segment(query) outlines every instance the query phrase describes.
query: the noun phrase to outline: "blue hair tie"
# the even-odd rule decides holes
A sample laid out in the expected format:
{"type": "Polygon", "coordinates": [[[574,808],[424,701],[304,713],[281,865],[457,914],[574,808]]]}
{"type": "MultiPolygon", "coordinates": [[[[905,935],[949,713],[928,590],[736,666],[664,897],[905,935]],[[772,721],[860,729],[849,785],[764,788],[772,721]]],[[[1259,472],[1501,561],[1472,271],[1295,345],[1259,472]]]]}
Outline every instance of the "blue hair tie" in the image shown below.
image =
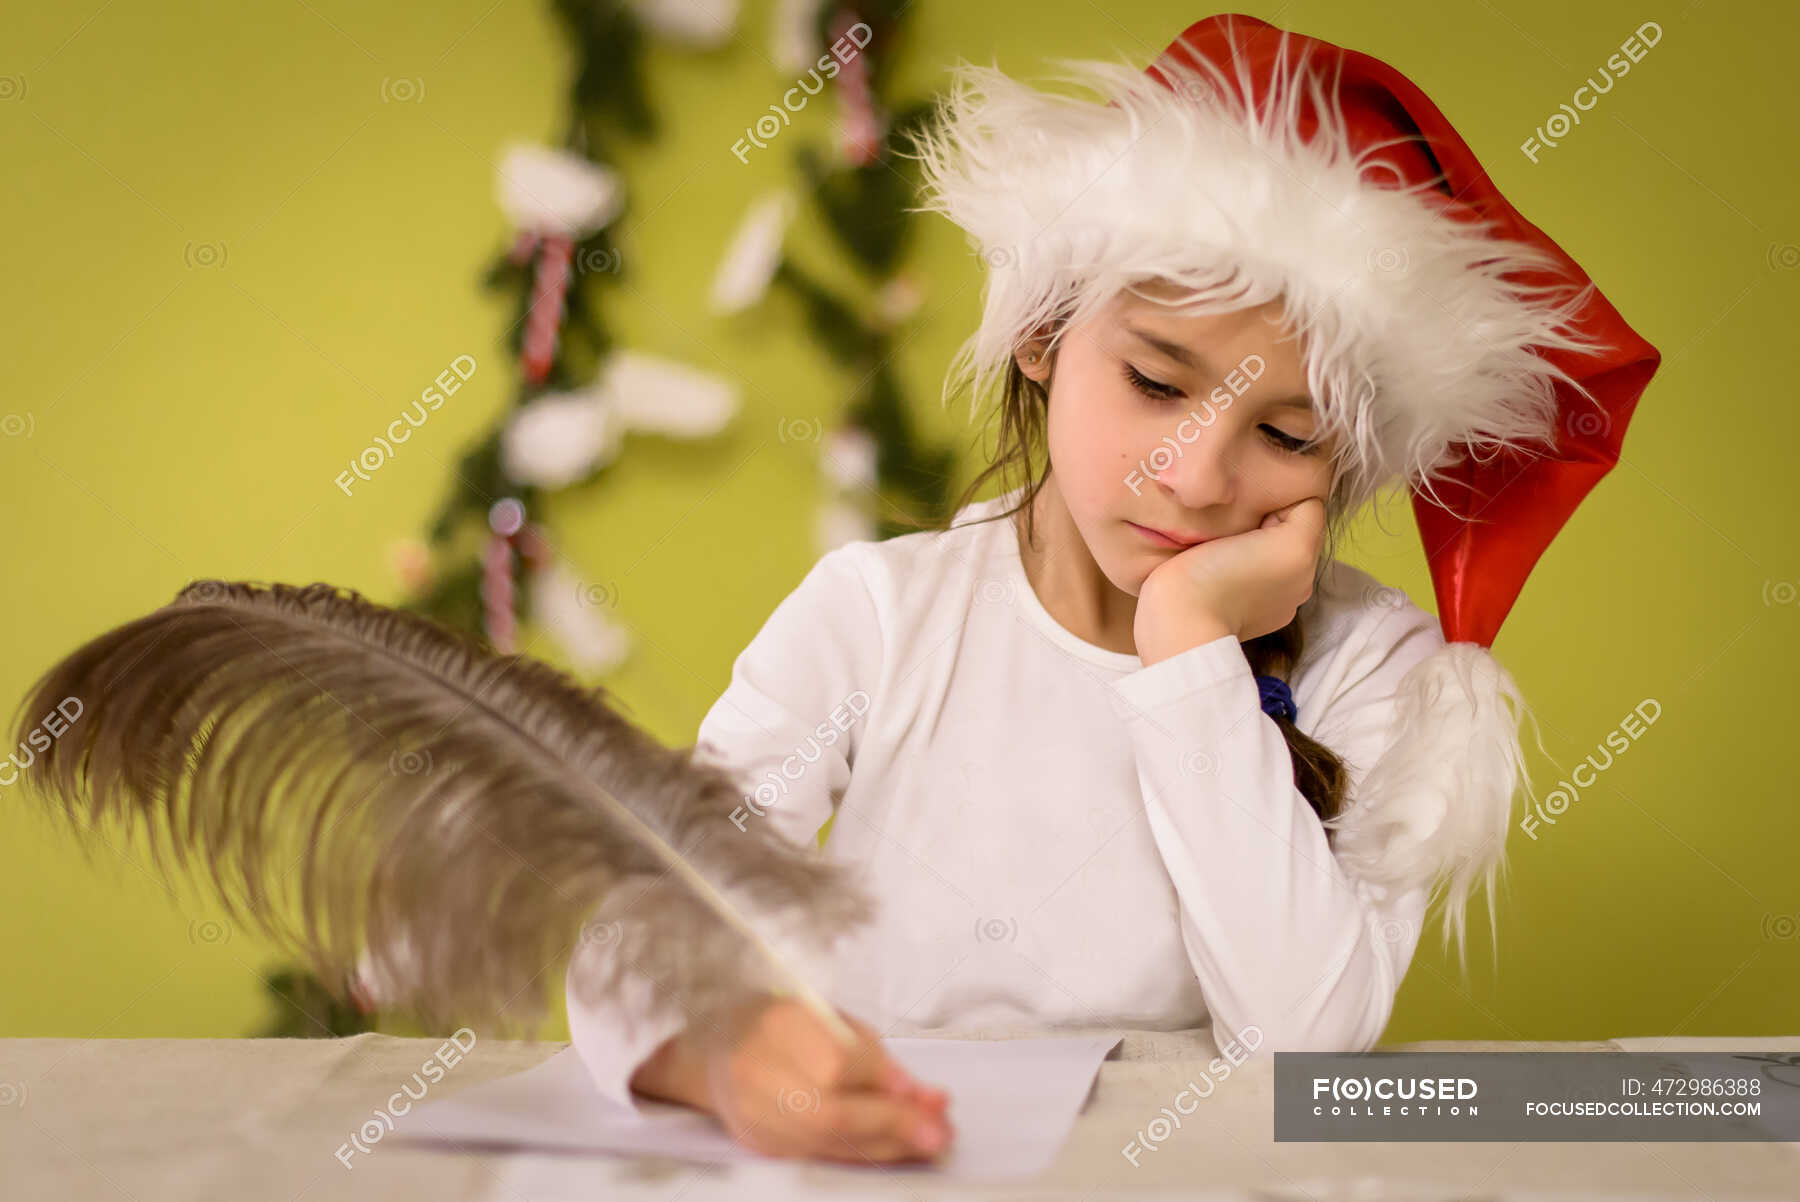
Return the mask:
{"type": "Polygon", "coordinates": [[[1261,709],[1271,717],[1285,717],[1291,724],[1295,719],[1297,712],[1288,684],[1278,677],[1258,674],[1255,678],[1259,689],[1261,709]]]}

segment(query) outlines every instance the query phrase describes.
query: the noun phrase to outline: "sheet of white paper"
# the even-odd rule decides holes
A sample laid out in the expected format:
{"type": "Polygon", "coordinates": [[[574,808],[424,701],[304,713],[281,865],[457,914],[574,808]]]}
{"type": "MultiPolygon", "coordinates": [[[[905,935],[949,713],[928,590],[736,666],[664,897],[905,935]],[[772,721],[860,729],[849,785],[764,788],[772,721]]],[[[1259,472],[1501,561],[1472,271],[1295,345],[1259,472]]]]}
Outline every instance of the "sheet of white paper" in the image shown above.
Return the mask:
{"type": "MultiPolygon", "coordinates": [[[[1119,1043],[1119,1037],[1102,1034],[1008,1040],[894,1038],[883,1041],[892,1056],[920,1080],[947,1090],[956,1139],[951,1152],[934,1165],[887,1166],[880,1171],[914,1171],[967,1180],[1008,1180],[1033,1176],[1051,1163],[1090,1092],[1101,1060],[1119,1043]]],[[[573,1046],[531,1069],[414,1106],[398,1136],[416,1140],[619,1153],[714,1163],[768,1160],[734,1142],[710,1116],[682,1107],[645,1100],[641,1116],[620,1108],[595,1090],[573,1046]]]]}

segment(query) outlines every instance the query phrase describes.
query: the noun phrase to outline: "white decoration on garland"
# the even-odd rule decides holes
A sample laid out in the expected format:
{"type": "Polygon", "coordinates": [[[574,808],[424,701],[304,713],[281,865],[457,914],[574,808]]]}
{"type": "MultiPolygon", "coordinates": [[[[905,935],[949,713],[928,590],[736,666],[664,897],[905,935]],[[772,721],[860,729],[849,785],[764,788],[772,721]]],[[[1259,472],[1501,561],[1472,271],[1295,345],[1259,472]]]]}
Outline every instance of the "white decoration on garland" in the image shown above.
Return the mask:
{"type": "Polygon", "coordinates": [[[575,242],[608,225],[623,208],[623,189],[618,173],[578,154],[524,143],[509,144],[499,165],[496,182],[496,200],[516,229],[566,237],[575,242]]]}
{"type": "Polygon", "coordinates": [[[816,31],[817,16],[821,5],[820,0],[778,0],[770,27],[770,54],[777,67],[785,74],[798,74],[815,63],[822,51],[816,31]]]}
{"type": "Polygon", "coordinates": [[[544,393],[520,409],[510,420],[502,436],[501,458],[503,471],[513,482],[557,489],[579,481],[615,458],[625,426],[620,413],[592,388],[577,391],[544,393]]]}
{"type": "Polygon", "coordinates": [[[816,538],[821,554],[852,541],[876,541],[878,533],[875,524],[863,508],[840,498],[827,503],[817,514],[816,538]]]}
{"type": "Polygon", "coordinates": [[[879,290],[875,299],[876,314],[890,329],[899,325],[914,314],[923,301],[925,293],[922,283],[911,273],[904,271],[890,278],[879,290]]]}
{"type": "Polygon", "coordinates": [[[851,427],[833,431],[827,438],[821,458],[821,464],[827,478],[841,491],[873,490],[877,484],[877,445],[873,437],[860,428],[851,427]]]}
{"type": "Polygon", "coordinates": [[[727,377],[644,352],[623,349],[609,356],[597,386],[606,401],[616,410],[625,426],[632,431],[697,439],[718,433],[739,407],[738,388],[727,377]]]}
{"type": "Polygon", "coordinates": [[[783,189],[768,194],[753,204],[742,219],[713,280],[710,304],[716,313],[735,313],[753,305],[765,294],[780,262],[785,233],[797,203],[791,191],[783,189]]]}
{"type": "Polygon", "coordinates": [[[714,48],[728,40],[735,28],[738,12],[737,0],[634,0],[633,6],[646,26],[658,34],[691,47],[714,48]]]}
{"type": "Polygon", "coordinates": [[[874,497],[878,481],[877,464],[878,444],[867,431],[854,427],[836,429],[827,436],[819,461],[822,473],[832,490],[832,497],[821,509],[816,518],[816,543],[821,553],[853,541],[877,541],[879,532],[869,513],[870,499],[874,497]]]}
{"type": "Polygon", "coordinates": [[[719,433],[739,405],[738,388],[725,377],[644,352],[623,350],[612,353],[595,381],[580,390],[544,393],[524,406],[510,420],[502,436],[501,465],[509,480],[555,489],[578,482],[615,459],[625,431],[697,439],[719,433]]]}
{"type": "Polygon", "coordinates": [[[531,619],[549,631],[573,666],[583,673],[604,674],[619,665],[630,653],[631,643],[626,629],[605,615],[597,591],[588,587],[562,560],[557,560],[550,566],[533,574],[531,589],[531,619]]]}

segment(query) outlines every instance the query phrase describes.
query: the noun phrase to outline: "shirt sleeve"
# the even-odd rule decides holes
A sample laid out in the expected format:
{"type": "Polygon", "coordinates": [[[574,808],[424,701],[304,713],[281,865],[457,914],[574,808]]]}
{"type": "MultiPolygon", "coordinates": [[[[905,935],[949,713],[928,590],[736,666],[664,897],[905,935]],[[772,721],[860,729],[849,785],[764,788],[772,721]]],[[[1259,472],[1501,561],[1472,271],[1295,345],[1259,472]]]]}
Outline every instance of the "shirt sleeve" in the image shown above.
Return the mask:
{"type": "MultiPolygon", "coordinates": [[[[730,682],[701,722],[692,756],[722,768],[742,786],[743,802],[729,817],[736,824],[769,823],[783,836],[818,853],[817,835],[846,789],[866,715],[878,690],[882,645],[876,607],[857,558],[856,543],[827,552],[776,609],[733,664],[730,682]]],[[[573,958],[564,985],[572,1042],[599,1091],[622,1108],[641,1113],[629,1083],[633,1074],[665,1040],[685,1029],[688,1018],[678,1005],[658,1007],[646,979],[629,976],[620,997],[592,1006],[575,997],[573,958]]],[[[609,955],[604,944],[582,944],[576,955],[609,955]]]]}
{"type": "MultiPolygon", "coordinates": [[[[1220,1040],[1238,1039],[1257,1049],[1272,1051],[1364,1051],[1378,1042],[1420,936],[1429,891],[1422,886],[1395,895],[1352,874],[1334,856],[1318,816],[1294,783],[1291,753],[1277,724],[1261,710],[1258,689],[1239,640],[1226,635],[1114,680],[1114,704],[1130,733],[1151,832],[1177,893],[1183,942],[1220,1040]]],[[[1333,655],[1348,657],[1314,678],[1331,681],[1324,696],[1295,693],[1298,726],[1344,760],[1352,799],[1358,783],[1386,745],[1395,720],[1395,687],[1407,670],[1445,644],[1434,616],[1411,604],[1365,612],[1333,655]]]]}

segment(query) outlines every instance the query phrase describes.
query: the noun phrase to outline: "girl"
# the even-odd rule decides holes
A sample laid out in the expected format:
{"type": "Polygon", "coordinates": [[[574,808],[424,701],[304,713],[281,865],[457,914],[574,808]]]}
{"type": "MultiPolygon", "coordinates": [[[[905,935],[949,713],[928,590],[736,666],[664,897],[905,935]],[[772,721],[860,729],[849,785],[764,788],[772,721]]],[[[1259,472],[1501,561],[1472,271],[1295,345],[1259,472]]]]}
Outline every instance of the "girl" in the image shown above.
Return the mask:
{"type": "Polygon", "coordinates": [[[1571,300],[1549,284],[1587,281],[1577,265],[1508,206],[1431,101],[1385,63],[1237,15],[1198,21],[1144,74],[1114,63],[1072,64],[1107,103],[1050,95],[965,64],[919,149],[929,204],[968,231],[989,269],[983,319],[953,368],[949,390],[1000,391],[997,450],[946,529],[842,546],[822,557],[735,661],[729,686],[702,722],[695,750],[742,775],[743,817],[804,844],[835,814],[825,854],[858,866],[883,914],[818,976],[866,1043],[847,1052],[799,1004],[770,998],[713,1032],[637,1004],[602,1012],[568,994],[572,1038],[600,1090],[629,1108],[635,1091],[709,1110],[743,1143],[770,1154],[873,1162],[938,1155],[951,1139],[944,1095],[910,1080],[879,1049],[880,1034],[1069,1027],[1178,1029],[1210,1024],[1217,1042],[1259,1050],[1366,1050],[1380,1039],[1436,894],[1462,953],[1465,905],[1477,883],[1492,893],[1521,768],[1518,691],[1485,650],[1538,554],[1606,466],[1658,357],[1590,285],[1571,300]],[[1334,556],[1340,534],[1362,505],[1395,481],[1412,486],[1443,619],[1334,556]],[[1007,485],[997,498],[969,501],[993,476],[1007,485]]]}

